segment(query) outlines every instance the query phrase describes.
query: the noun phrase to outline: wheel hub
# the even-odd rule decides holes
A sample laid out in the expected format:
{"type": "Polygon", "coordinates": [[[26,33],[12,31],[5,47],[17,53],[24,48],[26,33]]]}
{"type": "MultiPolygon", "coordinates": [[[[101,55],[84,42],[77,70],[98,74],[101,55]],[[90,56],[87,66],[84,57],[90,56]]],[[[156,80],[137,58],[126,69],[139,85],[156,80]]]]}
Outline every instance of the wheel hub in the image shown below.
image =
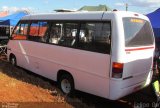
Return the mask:
{"type": "Polygon", "coordinates": [[[67,79],[63,79],[61,83],[61,87],[63,91],[63,92],[67,94],[70,93],[71,89],[71,85],[69,81],[67,79]]]}

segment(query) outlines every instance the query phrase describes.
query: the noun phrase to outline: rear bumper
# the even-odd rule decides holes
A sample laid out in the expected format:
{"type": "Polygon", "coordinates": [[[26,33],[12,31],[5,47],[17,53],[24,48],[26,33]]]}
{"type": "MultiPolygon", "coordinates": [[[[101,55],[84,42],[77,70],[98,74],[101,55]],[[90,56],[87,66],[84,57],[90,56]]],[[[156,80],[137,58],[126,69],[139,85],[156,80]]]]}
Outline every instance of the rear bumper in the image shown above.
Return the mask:
{"type": "MultiPolygon", "coordinates": [[[[145,86],[145,81],[140,83],[139,83],[133,86],[127,87],[128,88],[119,89],[115,88],[115,89],[110,91],[110,97],[108,97],[112,100],[116,100],[120,98],[130,94],[139,90],[145,87],[144,84],[145,86]],[[116,91],[116,89],[117,89],[117,90],[116,91]]],[[[113,88],[113,87],[112,86],[112,88],[113,88]]]]}
{"type": "Polygon", "coordinates": [[[149,85],[152,79],[152,72],[151,72],[146,76],[148,77],[144,80],[140,82],[138,82],[138,81],[138,77],[136,77],[136,76],[130,79],[127,79],[127,81],[122,80],[118,80],[112,79],[110,82],[110,94],[109,99],[114,100],[116,100],[120,98],[130,94],[139,90],[149,85]],[[130,82],[134,80],[137,81],[137,83],[135,83],[131,85],[129,85],[133,82],[130,82]],[[127,85],[128,82],[128,87],[127,85]]]}

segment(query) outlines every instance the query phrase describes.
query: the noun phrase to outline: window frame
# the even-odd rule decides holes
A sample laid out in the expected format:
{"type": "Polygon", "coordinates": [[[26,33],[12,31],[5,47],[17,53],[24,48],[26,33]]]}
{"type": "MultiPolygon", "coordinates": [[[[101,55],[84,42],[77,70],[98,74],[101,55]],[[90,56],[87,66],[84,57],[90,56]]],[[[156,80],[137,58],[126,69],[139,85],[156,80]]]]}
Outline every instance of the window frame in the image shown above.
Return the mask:
{"type": "MultiPolygon", "coordinates": [[[[92,52],[105,54],[109,54],[111,53],[112,39],[112,21],[110,20],[21,20],[17,25],[22,22],[27,22],[29,25],[28,26],[26,38],[28,38],[25,40],[29,41],[41,43],[45,43],[46,44],[58,46],[70,48],[81,50],[92,52]],[[108,52],[98,52],[90,50],[86,50],[78,47],[79,41],[79,36],[81,25],[85,23],[109,23],[110,25],[110,36],[111,34],[110,39],[110,51],[108,52]],[[50,34],[51,30],[53,24],[57,24],[56,23],[64,24],[65,23],[71,23],[75,24],[73,23],[77,24],[78,28],[77,26],[77,31],[75,39],[76,39],[74,47],[70,46],[61,45],[52,43],[49,43],[50,34]],[[35,21],[40,22],[46,22],[48,23],[48,27],[46,32],[48,32],[47,41],[45,42],[30,40],[28,39],[29,35],[29,33],[32,22],[37,22],[35,21]]],[[[14,32],[15,28],[14,28],[13,32],[14,32]]],[[[11,34],[13,35],[13,33],[11,34]]]]}

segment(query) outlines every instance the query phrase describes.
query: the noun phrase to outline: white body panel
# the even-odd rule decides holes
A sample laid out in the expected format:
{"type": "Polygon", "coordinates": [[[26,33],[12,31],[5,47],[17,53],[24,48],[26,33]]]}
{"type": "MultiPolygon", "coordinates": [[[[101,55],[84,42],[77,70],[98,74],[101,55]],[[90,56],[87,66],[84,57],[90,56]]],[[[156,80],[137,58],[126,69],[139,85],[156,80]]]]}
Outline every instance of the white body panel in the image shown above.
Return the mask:
{"type": "MultiPolygon", "coordinates": [[[[134,16],[138,13],[126,12],[118,13],[114,14],[115,22],[113,22],[114,31],[112,31],[112,59],[111,57],[112,62],[115,62],[124,63],[123,74],[122,79],[117,79],[111,78],[110,81],[110,96],[109,98],[114,100],[120,98],[118,97],[124,96],[131,93],[143,88],[150,84],[152,77],[152,64],[153,58],[154,46],[155,45],[146,47],[147,46],[142,46],[134,48],[130,47],[125,47],[124,30],[122,26],[123,25],[122,18],[124,17],[141,18],[145,20],[149,21],[148,18],[142,15],[134,16]]],[[[104,14],[103,20],[104,18],[104,20],[109,17],[108,16],[104,14]]]]}
{"type": "MultiPolygon", "coordinates": [[[[28,69],[47,78],[57,81],[57,72],[60,70],[65,70],[69,72],[73,75],[76,90],[81,90],[86,92],[91,91],[92,94],[98,95],[103,97],[104,95],[108,97],[109,93],[109,87],[108,89],[109,83],[109,77],[110,61],[110,57],[109,55],[96,53],[80,50],[69,48],[58,46],[56,46],[45,44],[35,42],[14,40],[16,41],[10,41],[8,45],[10,45],[8,47],[12,46],[12,52],[15,56],[16,54],[17,61],[17,65],[26,69],[28,69]],[[97,67],[98,64],[102,64],[98,66],[97,67]],[[100,87],[95,87],[95,86],[99,86],[100,87]]],[[[11,54],[10,50],[8,53],[11,54]]]]}
{"type": "MultiPolygon", "coordinates": [[[[112,41],[111,54],[104,54],[87,51],[76,49],[59,46],[47,44],[24,40],[10,40],[7,47],[12,50],[8,50],[8,58],[9,60],[10,54],[14,54],[17,59],[17,65],[33,72],[41,75],[47,78],[57,81],[57,72],[60,70],[65,70],[71,73],[74,79],[75,89],[79,90],[99,96],[110,99],[114,100],[126,95],[132,93],[137,86],[142,85],[144,86],[148,77],[150,83],[152,73],[150,70],[152,63],[154,48],[152,49],[132,51],[127,52],[125,46],[123,25],[122,18],[125,17],[137,17],[133,15],[136,13],[124,12],[105,12],[107,13],[99,12],[90,13],[74,13],[60,14],[38,15],[28,16],[23,18],[22,20],[57,20],[55,19],[62,20],[93,20],[112,21],[112,41]],[[117,62],[124,63],[124,71],[123,78],[117,79],[111,77],[112,71],[112,62],[117,62]],[[124,79],[131,76],[132,78],[128,79],[124,79]]],[[[146,17],[142,15],[137,16],[148,21],[146,17]]]]}

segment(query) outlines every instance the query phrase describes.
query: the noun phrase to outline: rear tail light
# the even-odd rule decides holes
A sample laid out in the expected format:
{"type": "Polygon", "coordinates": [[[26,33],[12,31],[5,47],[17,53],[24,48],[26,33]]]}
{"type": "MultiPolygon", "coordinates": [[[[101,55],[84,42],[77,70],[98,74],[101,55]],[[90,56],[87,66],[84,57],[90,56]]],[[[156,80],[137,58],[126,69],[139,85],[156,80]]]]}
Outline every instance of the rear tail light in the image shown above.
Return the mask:
{"type": "Polygon", "coordinates": [[[112,67],[112,77],[115,78],[122,78],[123,70],[123,63],[121,63],[113,62],[112,67]]]}

